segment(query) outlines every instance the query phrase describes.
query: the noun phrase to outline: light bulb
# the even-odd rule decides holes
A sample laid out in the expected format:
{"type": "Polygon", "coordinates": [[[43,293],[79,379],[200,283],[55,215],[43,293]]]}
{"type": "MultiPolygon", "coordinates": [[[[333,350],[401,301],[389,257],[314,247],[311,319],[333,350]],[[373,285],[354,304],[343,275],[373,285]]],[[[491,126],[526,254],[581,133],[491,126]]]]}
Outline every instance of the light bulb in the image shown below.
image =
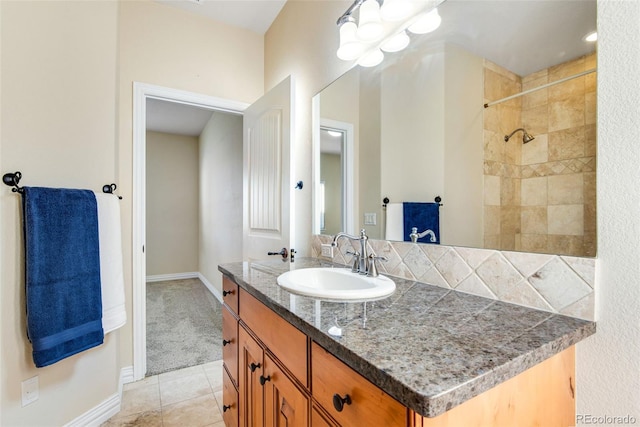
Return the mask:
{"type": "Polygon", "coordinates": [[[584,39],[585,41],[590,42],[592,43],[597,41],[597,32],[593,31],[585,36],[584,39]]]}
{"type": "Polygon", "coordinates": [[[438,13],[437,9],[434,9],[429,12],[420,16],[417,20],[408,27],[409,31],[416,34],[425,34],[433,31],[439,27],[441,22],[441,18],[438,13]]]}
{"type": "Polygon", "coordinates": [[[364,48],[362,44],[357,40],[356,35],[357,27],[352,17],[351,19],[343,23],[340,27],[340,45],[336,55],[343,60],[353,60],[359,57],[363,52],[364,48]]]}
{"type": "Polygon", "coordinates": [[[380,36],[384,29],[380,19],[380,6],[376,0],[367,0],[360,6],[359,23],[357,31],[357,37],[362,40],[369,41],[374,40],[380,36]]]}
{"type": "Polygon", "coordinates": [[[380,15],[383,20],[393,22],[402,20],[406,18],[410,15],[412,11],[412,7],[411,3],[407,0],[384,0],[384,1],[380,9],[380,15]]]}
{"type": "Polygon", "coordinates": [[[379,64],[383,61],[384,57],[383,53],[380,49],[376,49],[368,53],[367,53],[360,58],[357,64],[364,67],[371,67],[375,66],[379,64]]]}
{"type": "Polygon", "coordinates": [[[397,52],[402,50],[410,44],[410,39],[406,32],[402,31],[389,39],[382,44],[381,49],[386,52],[397,52]]]}

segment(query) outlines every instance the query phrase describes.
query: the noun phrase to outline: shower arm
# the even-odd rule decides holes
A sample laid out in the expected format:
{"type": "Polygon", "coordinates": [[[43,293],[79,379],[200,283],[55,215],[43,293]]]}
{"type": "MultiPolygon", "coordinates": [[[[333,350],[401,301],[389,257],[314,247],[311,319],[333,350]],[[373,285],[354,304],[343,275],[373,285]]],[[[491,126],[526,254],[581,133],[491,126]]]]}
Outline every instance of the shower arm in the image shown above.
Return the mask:
{"type": "Polygon", "coordinates": [[[526,135],[526,130],[523,128],[518,128],[512,132],[507,136],[504,137],[504,141],[507,142],[515,133],[519,131],[523,131],[526,135]]]}

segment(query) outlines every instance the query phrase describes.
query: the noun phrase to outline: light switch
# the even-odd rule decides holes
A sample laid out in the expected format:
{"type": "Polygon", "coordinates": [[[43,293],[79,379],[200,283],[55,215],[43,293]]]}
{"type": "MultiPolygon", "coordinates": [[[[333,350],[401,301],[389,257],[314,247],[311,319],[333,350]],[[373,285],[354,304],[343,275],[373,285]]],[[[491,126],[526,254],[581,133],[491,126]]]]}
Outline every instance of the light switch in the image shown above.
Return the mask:
{"type": "Polygon", "coordinates": [[[376,213],[364,213],[364,225],[376,225],[376,213]]]}

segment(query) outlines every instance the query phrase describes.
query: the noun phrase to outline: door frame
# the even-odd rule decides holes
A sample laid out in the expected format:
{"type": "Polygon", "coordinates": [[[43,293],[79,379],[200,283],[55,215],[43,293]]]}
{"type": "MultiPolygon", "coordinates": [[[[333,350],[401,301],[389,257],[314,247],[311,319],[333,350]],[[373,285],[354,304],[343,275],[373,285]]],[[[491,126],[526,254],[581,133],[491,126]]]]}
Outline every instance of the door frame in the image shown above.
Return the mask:
{"type": "Polygon", "coordinates": [[[355,208],[354,195],[355,149],[354,125],[351,123],[328,119],[319,118],[319,95],[313,98],[313,115],[314,119],[312,141],[312,177],[312,191],[313,233],[320,234],[320,199],[319,195],[320,171],[320,130],[325,127],[339,130],[344,133],[344,143],[342,149],[342,154],[341,169],[343,174],[341,199],[342,203],[341,217],[343,228],[341,231],[351,234],[355,234],[355,223],[354,212],[355,208]]]}
{"type": "Polygon", "coordinates": [[[241,102],[185,91],[133,81],[133,183],[132,260],[132,286],[133,296],[132,300],[133,334],[133,371],[134,381],[144,379],[146,372],[146,259],[144,249],[146,238],[146,103],[147,99],[153,99],[193,106],[206,108],[211,110],[232,113],[242,115],[249,104],[241,102]]]}

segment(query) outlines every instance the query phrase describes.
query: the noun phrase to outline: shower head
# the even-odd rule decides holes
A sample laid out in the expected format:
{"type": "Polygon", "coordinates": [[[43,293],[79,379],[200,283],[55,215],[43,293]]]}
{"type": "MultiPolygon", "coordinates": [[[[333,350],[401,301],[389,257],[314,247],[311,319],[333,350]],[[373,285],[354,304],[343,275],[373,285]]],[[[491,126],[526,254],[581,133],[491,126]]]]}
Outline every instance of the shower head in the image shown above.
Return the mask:
{"type": "Polygon", "coordinates": [[[510,134],[509,135],[505,135],[504,140],[505,142],[509,141],[509,140],[516,132],[521,131],[523,132],[523,144],[525,144],[531,141],[536,138],[531,135],[523,128],[519,128],[515,130],[510,134]]]}

